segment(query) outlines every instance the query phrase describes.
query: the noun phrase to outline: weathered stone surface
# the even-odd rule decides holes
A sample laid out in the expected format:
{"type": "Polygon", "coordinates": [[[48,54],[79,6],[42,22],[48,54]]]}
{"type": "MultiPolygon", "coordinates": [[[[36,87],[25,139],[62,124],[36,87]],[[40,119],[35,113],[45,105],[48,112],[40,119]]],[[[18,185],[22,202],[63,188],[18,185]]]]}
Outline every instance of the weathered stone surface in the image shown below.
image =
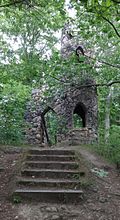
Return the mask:
{"type": "MultiPolygon", "coordinates": [[[[97,95],[97,91],[95,86],[89,87],[84,87],[76,88],[72,86],[65,90],[62,95],[54,97],[52,102],[47,105],[45,110],[46,114],[50,109],[55,113],[58,120],[57,132],[57,143],[65,140],[69,140],[71,144],[90,143],[97,141],[98,133],[97,129],[98,125],[98,112],[97,95]],[[74,114],[78,115],[82,121],[82,128],[78,129],[74,128],[74,114]]],[[[29,123],[28,127],[32,128],[27,130],[26,135],[29,143],[40,144],[46,141],[45,132],[42,125],[41,119],[41,115],[40,94],[40,90],[35,88],[32,92],[32,101],[28,105],[27,120],[29,123]]],[[[61,48],[61,52],[63,59],[69,57],[73,52],[75,53],[76,48],[78,44],[75,39],[70,37],[70,28],[69,24],[65,24],[65,27],[63,28],[61,42],[62,47],[61,48]]],[[[86,77],[85,74],[85,79],[80,83],[86,85],[92,84],[96,84],[95,80],[90,77],[86,77]]]]}
{"type": "Polygon", "coordinates": [[[37,139],[41,139],[41,135],[39,134],[37,134],[36,137],[37,139]]]}
{"type": "MultiPolygon", "coordinates": [[[[91,88],[83,88],[79,90],[74,88],[69,89],[65,93],[65,97],[58,97],[58,99],[53,99],[53,102],[49,105],[50,109],[51,109],[55,112],[58,119],[58,123],[57,140],[58,142],[67,139],[69,140],[71,144],[88,143],[88,144],[97,141],[97,124],[98,126],[97,117],[98,112],[97,101],[97,96],[96,91],[94,88],[90,87],[91,88]],[[74,128],[74,124],[73,117],[74,113],[75,113],[82,118],[83,127],[81,128],[74,128]]],[[[42,130],[41,121],[40,110],[38,115],[38,113],[37,107],[36,109],[36,113],[34,110],[32,115],[31,120],[29,118],[29,122],[31,122],[32,127],[28,129],[29,136],[27,133],[27,139],[28,137],[30,143],[34,143],[41,144],[43,140],[44,131],[42,130]]],[[[89,79],[90,83],[93,83],[93,80],[89,79]]]]}
{"type": "MultiPolygon", "coordinates": [[[[97,100],[97,96],[95,88],[90,87],[90,88],[86,87],[79,90],[74,88],[68,89],[65,94],[66,94],[65,98],[60,98],[59,96],[59,104],[55,99],[55,102],[51,103],[50,108],[55,112],[58,117],[59,122],[57,138],[58,142],[64,140],[68,138],[72,140],[78,140],[80,144],[80,141],[87,143],[97,141],[97,128],[98,124],[97,117],[98,111],[97,100]],[[75,113],[82,118],[83,127],[78,129],[74,128],[74,125],[73,116],[75,113]],[[85,138],[89,137],[88,138],[88,139],[85,138]]],[[[88,83],[93,83],[94,81],[90,79],[88,83]]]]}
{"type": "Polygon", "coordinates": [[[41,101],[40,90],[38,89],[33,89],[31,96],[32,94],[31,100],[27,105],[27,109],[25,114],[25,118],[27,123],[26,136],[26,142],[30,144],[35,144],[40,145],[43,141],[43,132],[41,118],[41,107],[40,105],[41,101]]]}

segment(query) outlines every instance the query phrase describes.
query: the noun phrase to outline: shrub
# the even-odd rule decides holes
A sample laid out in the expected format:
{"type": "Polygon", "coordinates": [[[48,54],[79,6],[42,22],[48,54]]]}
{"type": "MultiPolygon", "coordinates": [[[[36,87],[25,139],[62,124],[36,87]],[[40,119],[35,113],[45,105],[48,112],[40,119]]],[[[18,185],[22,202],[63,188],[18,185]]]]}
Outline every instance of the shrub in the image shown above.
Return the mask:
{"type": "Polygon", "coordinates": [[[21,143],[23,139],[23,134],[25,125],[24,120],[24,114],[25,110],[26,102],[29,96],[29,91],[30,91],[29,87],[26,86],[16,82],[12,82],[11,84],[4,84],[0,95],[0,139],[1,143],[6,144],[15,143],[21,143]]]}

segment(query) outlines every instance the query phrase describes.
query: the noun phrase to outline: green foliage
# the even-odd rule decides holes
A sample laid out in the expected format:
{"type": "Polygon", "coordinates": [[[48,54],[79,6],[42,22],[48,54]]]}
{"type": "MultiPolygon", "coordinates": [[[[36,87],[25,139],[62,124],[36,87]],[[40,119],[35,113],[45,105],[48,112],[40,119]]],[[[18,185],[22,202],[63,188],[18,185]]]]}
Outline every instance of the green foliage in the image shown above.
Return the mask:
{"type": "Polygon", "coordinates": [[[120,163],[120,126],[114,125],[112,125],[110,132],[111,133],[110,136],[110,146],[108,154],[109,154],[109,158],[110,156],[112,160],[117,163],[117,162],[120,163]]]}
{"type": "Polygon", "coordinates": [[[20,83],[10,82],[12,83],[7,84],[3,84],[2,87],[0,97],[0,139],[1,143],[21,143],[23,140],[23,133],[25,128],[24,117],[25,108],[26,102],[29,96],[30,89],[26,86],[24,86],[20,83]]]}
{"type": "Polygon", "coordinates": [[[73,116],[74,123],[74,127],[77,128],[83,127],[82,120],[79,115],[75,114],[73,116]]]}
{"type": "Polygon", "coordinates": [[[108,172],[107,172],[102,169],[94,168],[90,170],[98,176],[102,177],[106,177],[108,174],[108,172]]]}
{"type": "MultiPolygon", "coordinates": [[[[63,98],[65,90],[71,85],[84,83],[84,78],[91,77],[95,78],[97,83],[106,83],[113,80],[119,80],[120,69],[109,66],[99,62],[104,61],[117,66],[119,64],[120,44],[115,30],[113,26],[119,31],[120,10],[116,1],[108,0],[83,0],[79,1],[71,0],[68,6],[69,10],[72,9],[76,14],[74,18],[71,18],[68,12],[65,8],[65,1],[46,0],[26,1],[22,1],[19,3],[14,3],[17,1],[5,0],[0,0],[1,9],[0,20],[0,35],[1,39],[0,46],[0,77],[1,81],[0,86],[0,139],[2,143],[20,143],[23,137],[24,127],[24,117],[25,105],[29,96],[31,89],[37,87],[41,88],[41,94],[44,105],[52,100],[53,96],[58,95],[63,98]],[[71,21],[74,28],[72,31],[75,39],[79,41],[83,45],[86,54],[94,59],[90,59],[82,56],[79,61],[85,61],[79,64],[75,54],[64,61],[61,57],[60,52],[57,48],[59,41],[61,29],[67,20],[71,21]]],[[[110,143],[107,145],[102,144],[97,150],[104,154],[107,157],[111,157],[113,161],[117,161],[116,155],[119,155],[119,139],[118,135],[119,123],[119,90],[118,86],[114,85],[116,92],[111,104],[111,120],[110,143]]],[[[99,132],[102,137],[104,136],[105,102],[105,99],[109,90],[105,87],[98,88],[99,116],[99,132]]],[[[65,121],[60,121],[56,118],[55,114],[50,112],[47,117],[48,129],[53,145],[55,142],[56,131],[60,122],[63,126],[63,133],[66,132],[65,121]]],[[[79,126],[78,117],[75,120],[75,127],[79,126]]]]}
{"type": "Polygon", "coordinates": [[[99,139],[99,145],[97,146],[95,145],[91,146],[94,150],[105,158],[106,158],[110,161],[116,164],[120,162],[120,126],[112,125],[110,131],[110,138],[108,143],[105,143],[104,140],[104,135],[101,131],[100,141],[99,139]]]}
{"type": "Polygon", "coordinates": [[[13,203],[18,204],[22,202],[22,198],[20,196],[16,195],[14,195],[13,198],[13,203]]]}
{"type": "Polygon", "coordinates": [[[50,141],[52,145],[57,143],[57,137],[58,123],[58,119],[56,113],[55,113],[51,111],[46,114],[46,119],[47,125],[48,133],[50,140],[50,141]]]}

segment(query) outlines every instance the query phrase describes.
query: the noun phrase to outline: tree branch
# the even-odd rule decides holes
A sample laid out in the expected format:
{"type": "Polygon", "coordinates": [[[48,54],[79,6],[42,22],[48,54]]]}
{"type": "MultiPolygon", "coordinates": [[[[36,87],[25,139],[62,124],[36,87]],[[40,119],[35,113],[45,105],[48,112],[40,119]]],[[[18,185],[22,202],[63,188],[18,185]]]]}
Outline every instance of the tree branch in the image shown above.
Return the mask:
{"type": "Polygon", "coordinates": [[[107,84],[107,86],[110,86],[117,83],[120,83],[120,80],[115,80],[117,81],[112,81],[107,84]]]}
{"type": "Polygon", "coordinates": [[[107,17],[102,16],[101,17],[111,25],[115,31],[118,37],[120,38],[120,35],[113,23],[106,18],[107,17]]]}
{"type": "MultiPolygon", "coordinates": [[[[112,81],[108,83],[94,84],[80,85],[77,86],[79,87],[75,87],[79,89],[89,87],[94,87],[107,86],[108,87],[114,84],[119,84],[120,82],[120,80],[114,80],[116,81],[112,81]]],[[[72,84],[72,86],[76,86],[74,85],[72,84]]]]}
{"type": "Polygon", "coordinates": [[[120,0],[119,2],[115,0],[111,0],[114,2],[118,4],[120,4],[120,0]]]}
{"type": "Polygon", "coordinates": [[[20,0],[22,1],[17,1],[6,4],[0,5],[0,7],[7,7],[15,5],[14,6],[17,4],[23,3],[24,0],[20,0]]]}
{"type": "Polygon", "coordinates": [[[114,84],[120,84],[120,80],[117,80],[111,81],[107,83],[103,83],[93,84],[81,85],[77,85],[73,83],[71,84],[60,79],[58,79],[58,78],[51,75],[49,76],[51,77],[63,84],[78,88],[78,89],[82,88],[91,87],[97,87],[104,86],[108,87],[114,84]]]}
{"type": "MultiPolygon", "coordinates": [[[[99,62],[100,63],[113,67],[120,69],[120,65],[115,65],[101,60],[97,60],[99,62]]],[[[95,58],[89,56],[85,54],[85,56],[93,60],[96,60],[95,58]]]]}
{"type": "Polygon", "coordinates": [[[62,83],[66,83],[64,79],[60,79],[54,76],[50,75],[49,76],[62,83]]]}

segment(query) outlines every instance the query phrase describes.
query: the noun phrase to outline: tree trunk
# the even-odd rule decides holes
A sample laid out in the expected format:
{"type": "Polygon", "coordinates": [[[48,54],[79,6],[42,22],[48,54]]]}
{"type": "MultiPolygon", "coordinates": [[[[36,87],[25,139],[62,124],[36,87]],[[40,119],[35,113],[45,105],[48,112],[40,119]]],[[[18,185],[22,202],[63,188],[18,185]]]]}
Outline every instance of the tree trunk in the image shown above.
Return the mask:
{"type": "Polygon", "coordinates": [[[113,92],[113,88],[111,85],[108,96],[106,98],[106,107],[105,122],[105,143],[108,143],[109,139],[110,127],[110,108],[111,100],[113,92]]]}

